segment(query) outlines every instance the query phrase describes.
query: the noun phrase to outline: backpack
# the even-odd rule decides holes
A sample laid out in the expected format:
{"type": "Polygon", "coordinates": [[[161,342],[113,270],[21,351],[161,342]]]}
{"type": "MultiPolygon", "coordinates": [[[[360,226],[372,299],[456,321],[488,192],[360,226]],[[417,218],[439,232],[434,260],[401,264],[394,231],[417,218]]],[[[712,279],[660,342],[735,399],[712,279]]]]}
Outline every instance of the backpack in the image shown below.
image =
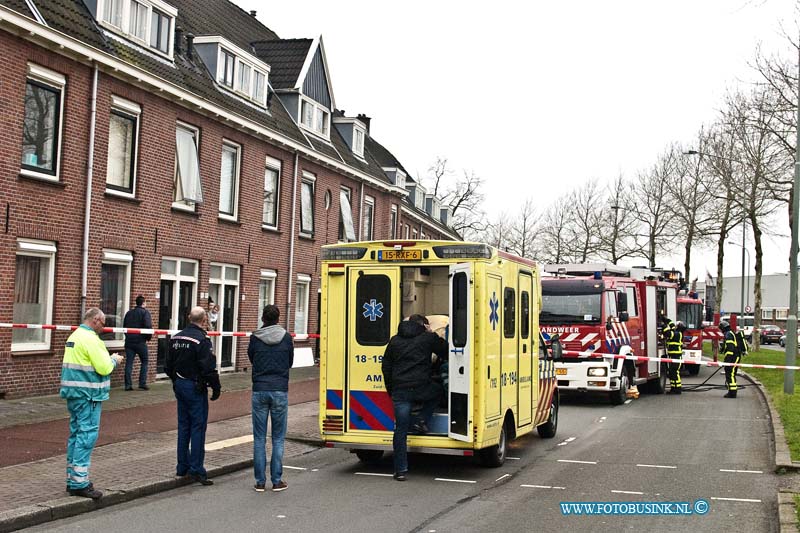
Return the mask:
{"type": "Polygon", "coordinates": [[[738,330],[734,335],[739,352],[741,357],[748,355],[749,347],[747,341],[746,341],[744,332],[742,330],[738,330]]]}

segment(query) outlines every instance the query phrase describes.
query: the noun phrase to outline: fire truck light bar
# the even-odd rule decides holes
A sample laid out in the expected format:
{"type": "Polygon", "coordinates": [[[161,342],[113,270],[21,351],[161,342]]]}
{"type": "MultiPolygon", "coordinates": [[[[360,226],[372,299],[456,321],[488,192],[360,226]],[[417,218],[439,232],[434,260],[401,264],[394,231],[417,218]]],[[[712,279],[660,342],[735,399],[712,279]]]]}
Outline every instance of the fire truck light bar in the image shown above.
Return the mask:
{"type": "Polygon", "coordinates": [[[454,245],[434,246],[433,250],[437,257],[444,259],[461,258],[479,258],[490,259],[492,256],[492,250],[488,245],[482,244],[466,244],[464,245],[454,245]]]}
{"type": "Polygon", "coordinates": [[[321,260],[350,260],[361,259],[365,254],[368,248],[364,247],[349,247],[345,248],[323,248],[321,251],[321,260]]]}

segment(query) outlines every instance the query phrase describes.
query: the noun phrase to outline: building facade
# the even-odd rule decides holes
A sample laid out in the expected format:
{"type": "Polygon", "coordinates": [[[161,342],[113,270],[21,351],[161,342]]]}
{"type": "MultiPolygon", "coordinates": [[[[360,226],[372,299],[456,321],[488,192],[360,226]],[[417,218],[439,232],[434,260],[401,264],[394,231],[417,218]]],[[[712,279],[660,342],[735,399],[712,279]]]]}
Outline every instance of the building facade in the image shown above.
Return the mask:
{"type": "MultiPolygon", "coordinates": [[[[119,326],[138,293],[145,297],[157,329],[182,329],[191,306],[220,307],[212,330],[249,331],[259,327],[260,310],[269,302],[280,306],[284,326],[298,335],[297,348],[313,349],[314,343],[303,336],[318,331],[319,247],[332,242],[395,239],[456,239],[447,211],[433,201],[419,203],[414,181],[389,151],[369,135],[370,118],[360,115],[350,118],[336,108],[322,38],[283,40],[249,13],[225,0],[79,0],[59,2],[0,0],[0,43],[3,67],[0,165],[2,224],[0,243],[0,323],[79,325],[82,310],[97,305],[107,314],[107,326],[119,326]]],[[[0,328],[0,398],[57,392],[66,331],[0,328]]],[[[246,338],[214,338],[214,348],[221,371],[247,370],[246,338]]],[[[163,338],[150,341],[150,380],[162,371],[168,340],[163,338]]],[[[108,349],[122,351],[123,335],[106,334],[108,349]]],[[[113,377],[115,384],[122,380],[120,368],[113,377]]]]}

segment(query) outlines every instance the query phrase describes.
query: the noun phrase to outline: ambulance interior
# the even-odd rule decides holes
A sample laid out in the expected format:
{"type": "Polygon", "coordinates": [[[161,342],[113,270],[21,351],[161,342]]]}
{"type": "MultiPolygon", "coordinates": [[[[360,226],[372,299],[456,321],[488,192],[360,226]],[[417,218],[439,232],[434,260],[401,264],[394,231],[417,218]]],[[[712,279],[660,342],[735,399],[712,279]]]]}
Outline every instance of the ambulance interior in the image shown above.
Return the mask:
{"type": "MultiPolygon", "coordinates": [[[[447,340],[447,335],[449,320],[449,267],[403,267],[401,279],[402,301],[402,315],[404,319],[413,314],[421,314],[428,318],[432,330],[447,340]]],[[[448,382],[448,365],[437,362],[432,364],[432,372],[433,380],[442,384],[442,392],[439,405],[436,409],[429,429],[430,434],[447,434],[448,382]]]]}

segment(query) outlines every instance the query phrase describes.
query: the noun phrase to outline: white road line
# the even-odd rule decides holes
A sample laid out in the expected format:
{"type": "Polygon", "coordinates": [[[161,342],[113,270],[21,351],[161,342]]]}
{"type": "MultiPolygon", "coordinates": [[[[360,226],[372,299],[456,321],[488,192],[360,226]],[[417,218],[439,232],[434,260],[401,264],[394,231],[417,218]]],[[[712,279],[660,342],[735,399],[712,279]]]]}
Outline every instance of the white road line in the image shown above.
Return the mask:
{"type": "Polygon", "coordinates": [[[630,399],[626,400],[624,403],[625,405],[630,404],[632,400],[630,399]]]}
{"type": "Polygon", "coordinates": [[[763,500],[757,499],[745,499],[735,498],[715,497],[711,497],[712,500],[727,501],[748,502],[757,503],[761,503],[762,501],[763,500]]]}
{"type": "Polygon", "coordinates": [[[605,421],[608,418],[604,416],[602,417],[601,417],[599,421],[601,423],[605,421]]]}
{"type": "Polygon", "coordinates": [[[520,487],[529,488],[554,489],[552,490],[565,490],[565,487],[551,486],[536,485],[526,484],[521,484],[520,487]]]}
{"type": "Polygon", "coordinates": [[[563,446],[568,444],[576,439],[576,437],[571,437],[564,440],[564,441],[558,444],[558,446],[563,446]]]}
{"type": "Polygon", "coordinates": [[[319,469],[317,468],[315,468],[310,471],[315,472],[319,471],[319,469]]]}
{"type": "Polygon", "coordinates": [[[218,450],[229,447],[251,442],[253,441],[253,435],[246,435],[241,437],[233,438],[206,444],[205,451],[213,451],[218,450]]]}
{"type": "Polygon", "coordinates": [[[671,469],[676,469],[677,467],[678,466],[660,465],[639,464],[635,465],[638,467],[658,468],[671,469]]]}
{"type": "Polygon", "coordinates": [[[508,477],[510,477],[510,474],[506,474],[508,473],[505,474],[499,478],[495,480],[495,482],[499,482],[499,481],[508,477]]]}
{"type": "Polygon", "coordinates": [[[762,471],[746,470],[738,470],[720,469],[720,472],[741,473],[745,473],[760,474],[764,473],[762,471]]]}
{"type": "Polygon", "coordinates": [[[301,467],[297,467],[293,466],[283,465],[283,468],[288,469],[304,471],[308,469],[307,468],[301,467]]]}
{"type": "Polygon", "coordinates": [[[355,472],[355,475],[372,476],[387,477],[391,477],[394,475],[392,474],[379,473],[361,472],[355,472]]]}
{"type": "Polygon", "coordinates": [[[435,481],[449,482],[460,483],[466,483],[473,484],[478,482],[474,480],[461,480],[457,479],[439,478],[434,478],[435,481]]]}
{"type": "Polygon", "coordinates": [[[507,456],[506,459],[509,460],[520,460],[520,458],[519,457],[515,457],[507,456]]]}
{"type": "Polygon", "coordinates": [[[597,462],[595,461],[591,461],[571,460],[565,460],[561,459],[557,461],[559,462],[566,463],[589,464],[597,464],[597,462]]]}
{"type": "Polygon", "coordinates": [[[637,495],[641,495],[645,494],[643,492],[633,491],[625,491],[615,490],[611,490],[612,493],[622,494],[637,495]]]}

